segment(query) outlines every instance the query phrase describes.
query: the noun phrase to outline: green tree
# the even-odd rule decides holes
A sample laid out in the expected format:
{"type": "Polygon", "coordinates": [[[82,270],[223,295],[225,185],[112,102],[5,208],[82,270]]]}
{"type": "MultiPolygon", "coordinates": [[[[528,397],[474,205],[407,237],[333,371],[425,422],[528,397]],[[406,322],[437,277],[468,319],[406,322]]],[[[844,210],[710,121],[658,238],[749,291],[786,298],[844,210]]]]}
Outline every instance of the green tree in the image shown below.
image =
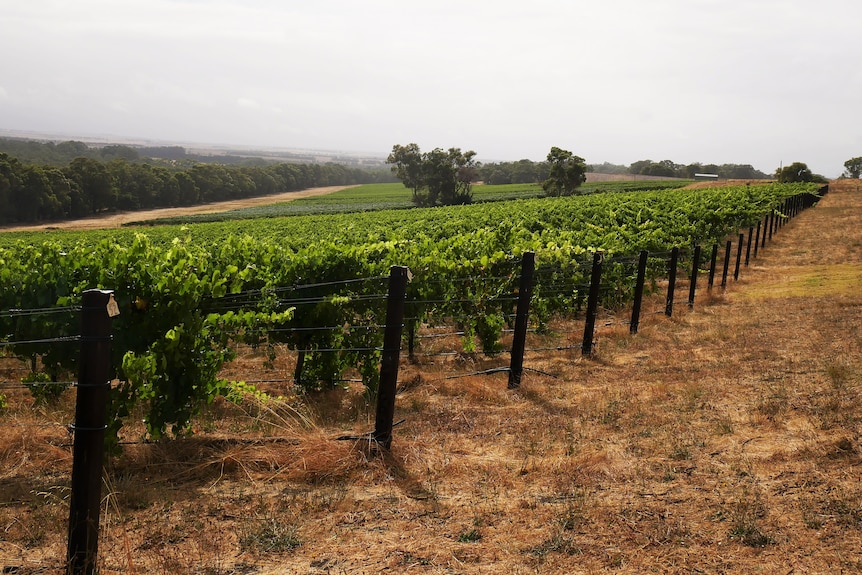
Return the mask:
{"type": "Polygon", "coordinates": [[[628,168],[624,165],[619,165],[606,162],[601,163],[603,164],[594,164],[588,166],[588,171],[605,174],[624,174],[628,173],[628,168]]]}
{"type": "Polygon", "coordinates": [[[116,144],[104,146],[100,151],[100,155],[106,162],[117,159],[122,159],[130,162],[138,160],[140,157],[136,149],[129,146],[116,144]]]}
{"type": "Polygon", "coordinates": [[[117,200],[117,192],[113,184],[112,178],[104,164],[90,158],[80,157],[71,162],[65,171],[68,178],[76,183],[80,191],[83,205],[91,213],[97,213],[101,211],[115,209],[117,200]]]}
{"type": "Polygon", "coordinates": [[[775,177],[780,183],[799,182],[809,182],[814,181],[814,176],[806,164],[801,162],[795,162],[782,168],[781,167],[776,170],[775,177]]]}
{"type": "Polygon", "coordinates": [[[186,172],[180,172],[175,175],[175,179],[179,189],[178,193],[177,204],[183,206],[192,205],[198,202],[199,200],[200,193],[194,179],[186,172]]]}
{"type": "Polygon", "coordinates": [[[450,205],[467,204],[472,201],[472,183],[477,177],[477,168],[474,151],[462,152],[459,147],[446,150],[436,148],[430,152],[422,153],[418,145],[412,142],[406,146],[395,145],[387,159],[387,163],[392,164],[391,170],[412,192],[412,202],[418,206],[450,205]]]}
{"type": "Polygon", "coordinates": [[[10,223],[15,221],[16,210],[15,205],[16,199],[22,187],[22,177],[23,167],[17,159],[0,152],[0,223],[10,223]]]}
{"type": "Polygon", "coordinates": [[[844,163],[845,171],[845,175],[849,178],[854,178],[858,179],[862,173],[862,157],[856,157],[848,160],[844,163]]]}
{"type": "Polygon", "coordinates": [[[630,165],[628,170],[630,174],[637,175],[642,174],[644,170],[654,163],[652,160],[648,159],[634,162],[630,165]]]}
{"type": "Polygon", "coordinates": [[[543,182],[542,186],[548,196],[568,196],[574,194],[577,188],[586,181],[586,175],[587,167],[583,158],[576,156],[571,152],[553,146],[547,156],[550,169],[548,178],[543,182]]]}
{"type": "Polygon", "coordinates": [[[51,199],[53,195],[50,182],[40,166],[27,166],[24,171],[23,186],[22,192],[16,198],[17,210],[20,221],[33,221],[44,218],[44,212],[51,203],[51,199]]]}
{"type": "Polygon", "coordinates": [[[71,204],[72,184],[64,174],[62,170],[58,168],[47,167],[43,170],[51,185],[52,195],[49,203],[45,208],[45,219],[61,219],[70,216],[71,204]]]}
{"type": "Polygon", "coordinates": [[[537,177],[537,168],[536,164],[528,159],[522,159],[511,164],[511,182],[520,184],[525,183],[536,183],[540,181],[537,177]]]}

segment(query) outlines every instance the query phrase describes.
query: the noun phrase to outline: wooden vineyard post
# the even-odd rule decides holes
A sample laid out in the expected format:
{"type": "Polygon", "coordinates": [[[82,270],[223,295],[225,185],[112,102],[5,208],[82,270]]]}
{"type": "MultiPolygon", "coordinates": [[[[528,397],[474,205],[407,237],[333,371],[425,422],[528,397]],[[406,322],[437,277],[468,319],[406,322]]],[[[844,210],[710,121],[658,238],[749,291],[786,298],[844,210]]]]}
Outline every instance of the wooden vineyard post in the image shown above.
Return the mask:
{"type": "Polygon", "coordinates": [[[727,287],[727,278],[729,269],[729,265],[731,254],[732,243],[729,239],[726,243],[725,257],[723,263],[723,271],[721,285],[723,289],[727,287]]]}
{"type": "Polygon", "coordinates": [[[693,308],[695,299],[701,252],[701,246],[697,245],[694,250],[691,274],[690,279],[689,293],[688,304],[689,308],[693,308]]]}
{"type": "Polygon", "coordinates": [[[769,214],[769,222],[770,220],[769,229],[769,240],[772,241],[773,234],[776,228],[776,210],[774,207],[769,214]]]}
{"type": "Polygon", "coordinates": [[[83,293],[79,376],[77,386],[74,431],[69,523],[68,528],[67,575],[93,575],[97,570],[97,564],[102,478],[108,397],[111,374],[111,346],[112,332],[111,319],[119,313],[112,291],[98,290],[89,290],[83,293]]]}
{"type": "Polygon", "coordinates": [[[739,277],[743,248],[744,238],[744,234],[740,233],[738,237],[738,242],[737,255],[735,264],[734,275],[734,281],[738,281],[739,277]]]}
{"type": "Polygon", "coordinates": [[[754,229],[751,225],[748,230],[747,242],[745,262],[745,267],[748,267],[750,262],[751,253],[753,237],[753,229],[754,229]]]}
{"type": "Polygon", "coordinates": [[[526,335],[528,326],[529,308],[532,294],[535,271],[535,252],[525,252],[522,257],[521,272],[514,333],[511,353],[508,385],[508,389],[519,389],[523,372],[523,364],[526,342],[526,335]]]}
{"type": "Polygon", "coordinates": [[[639,321],[643,297],[646,269],[648,253],[645,249],[640,252],[634,294],[633,308],[630,325],[630,334],[636,334],[639,326],[639,321]]]}
{"type": "Polygon", "coordinates": [[[675,288],[678,262],[679,252],[679,248],[675,246],[672,250],[669,265],[668,288],[666,300],[665,315],[671,318],[673,311],[673,303],[675,292],[675,288]]]}
{"type": "Polygon", "coordinates": [[[756,258],[758,254],[758,250],[760,239],[761,225],[761,221],[759,220],[756,227],[754,247],[754,251],[753,256],[756,258]]]}
{"type": "Polygon", "coordinates": [[[410,360],[413,360],[415,356],[415,348],[416,326],[416,321],[412,320],[407,322],[407,328],[408,332],[407,336],[408,346],[408,356],[410,360]]]}
{"type": "Polygon", "coordinates": [[[713,244],[711,251],[710,266],[709,270],[708,283],[708,290],[713,289],[716,268],[717,262],[718,244],[713,244]]]}
{"type": "Polygon", "coordinates": [[[380,381],[376,409],[375,429],[371,436],[375,443],[388,450],[391,446],[398,371],[400,359],[400,350],[403,328],[406,289],[409,278],[409,269],[403,266],[393,266],[390,270],[386,315],[386,321],[380,371],[380,381]]]}
{"type": "Polygon", "coordinates": [[[592,266],[591,277],[586,316],[586,320],[582,345],[582,356],[588,356],[592,355],[593,340],[595,328],[595,323],[598,312],[598,304],[603,261],[603,252],[597,251],[594,255],[592,266]]]}

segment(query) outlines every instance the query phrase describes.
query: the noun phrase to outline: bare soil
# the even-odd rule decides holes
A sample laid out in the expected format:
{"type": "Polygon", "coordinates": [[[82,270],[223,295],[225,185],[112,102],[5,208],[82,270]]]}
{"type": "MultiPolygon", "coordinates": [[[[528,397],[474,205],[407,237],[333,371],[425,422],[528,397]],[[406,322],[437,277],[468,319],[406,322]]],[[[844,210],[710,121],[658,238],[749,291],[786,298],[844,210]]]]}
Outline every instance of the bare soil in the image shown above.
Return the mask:
{"type": "Polygon", "coordinates": [[[208,214],[291,201],[297,199],[328,194],[354,186],[327,186],[285,193],[184,207],[168,208],[140,211],[111,212],[81,219],[22,226],[0,227],[0,231],[38,231],[55,229],[72,230],[85,230],[117,228],[131,222],[141,221],[187,215],[208,214]]]}
{"type": "MultiPolygon", "coordinates": [[[[106,469],[101,573],[282,574],[415,574],[714,573],[821,574],[862,572],[862,348],[862,187],[843,180],[819,203],[782,227],[726,290],[701,288],[693,310],[682,304],[668,319],[661,294],[650,302],[637,335],[629,335],[624,310],[603,318],[594,357],[584,359],[577,350],[529,352],[521,389],[506,390],[506,374],[454,376],[506,364],[506,358],[423,358],[402,363],[393,447],[389,453],[376,452],[364,441],[336,441],[343,434],[360,435],[373,427],[374,409],[357,389],[273,402],[216,403],[195,421],[196,437],[153,444],[136,443],[141,429],[130,426],[125,453],[106,469]]],[[[23,573],[61,573],[68,513],[69,439],[64,428],[49,423],[71,420],[71,398],[57,406],[32,408],[22,391],[0,417],[0,563],[23,573]]],[[[251,352],[229,367],[229,374],[253,379],[284,378],[292,364],[286,353],[272,370],[251,352]]],[[[578,343],[584,325],[573,322],[555,326],[556,335],[527,342],[534,349],[578,343]]],[[[458,342],[432,340],[422,350],[458,349],[458,342]]]]}

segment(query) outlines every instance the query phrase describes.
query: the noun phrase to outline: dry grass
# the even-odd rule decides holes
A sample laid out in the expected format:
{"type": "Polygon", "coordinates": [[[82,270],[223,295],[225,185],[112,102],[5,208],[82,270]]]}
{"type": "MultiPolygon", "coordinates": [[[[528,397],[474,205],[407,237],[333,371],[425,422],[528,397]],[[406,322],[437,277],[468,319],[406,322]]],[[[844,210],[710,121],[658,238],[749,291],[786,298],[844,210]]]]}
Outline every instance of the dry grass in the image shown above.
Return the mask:
{"type": "MultiPolygon", "coordinates": [[[[217,403],[196,422],[199,435],[180,441],[131,446],[106,470],[104,527],[101,548],[102,573],[268,574],[273,573],[836,573],[862,570],[862,487],[860,481],[862,295],[852,288],[862,266],[862,190],[840,181],[821,203],[784,227],[726,292],[700,293],[694,311],[678,305],[674,317],[646,314],[635,337],[619,324],[600,328],[595,356],[587,361],[575,351],[530,353],[521,390],[507,391],[505,374],[447,379],[448,375],[500,365],[505,359],[404,363],[396,419],[407,420],[397,428],[391,454],[377,453],[362,441],[335,441],[340,435],[361,435],[372,427],[373,410],[356,390],[317,398],[314,403],[217,403]]],[[[25,425],[67,416],[63,410],[37,412],[10,396],[11,407],[0,418],[0,565],[21,566],[20,573],[58,569],[65,552],[69,452],[62,428],[35,433],[25,425]]],[[[580,326],[562,326],[556,342],[578,341],[580,326]]],[[[254,361],[241,364],[254,380],[254,361]]]]}

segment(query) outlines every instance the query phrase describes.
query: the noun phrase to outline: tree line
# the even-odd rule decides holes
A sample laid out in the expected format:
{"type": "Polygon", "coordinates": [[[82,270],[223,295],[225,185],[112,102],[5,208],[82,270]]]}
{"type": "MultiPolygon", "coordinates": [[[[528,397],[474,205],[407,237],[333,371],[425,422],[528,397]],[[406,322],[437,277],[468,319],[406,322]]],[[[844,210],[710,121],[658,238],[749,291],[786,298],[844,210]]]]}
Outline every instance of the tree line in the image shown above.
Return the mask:
{"type": "MultiPolygon", "coordinates": [[[[58,142],[9,137],[0,137],[0,151],[16,158],[23,163],[64,167],[76,158],[84,157],[106,162],[116,159],[122,159],[132,162],[143,162],[177,168],[181,167],[188,168],[199,163],[214,163],[235,166],[265,166],[280,163],[316,163],[319,152],[249,150],[245,152],[229,151],[210,153],[196,152],[177,145],[157,145],[149,146],[117,144],[89,144],[74,140],[58,142]]],[[[383,168],[382,163],[373,159],[342,155],[327,154],[330,162],[351,167],[383,168]]]]}
{"type": "Polygon", "coordinates": [[[83,217],[116,210],[133,210],[185,206],[281,193],[322,186],[359,184],[395,181],[387,169],[372,170],[348,167],[338,164],[300,164],[282,163],[263,166],[230,166],[219,164],[196,164],[186,169],[133,161],[120,157],[105,161],[85,156],[77,157],[64,166],[29,164],[0,151],[0,224],[30,223],[83,217]]]}
{"type": "MultiPolygon", "coordinates": [[[[412,190],[414,205],[422,206],[466,204],[472,201],[471,183],[482,180],[487,184],[541,184],[547,196],[566,196],[578,193],[578,189],[586,180],[586,172],[655,176],[659,177],[692,179],[701,174],[710,174],[726,179],[774,179],[782,183],[801,182],[827,183],[827,179],[811,171],[805,163],[795,162],[787,166],[780,166],[772,177],[755,169],[751,165],[727,164],[721,165],[695,163],[683,166],[669,161],[654,162],[650,160],[636,161],[628,167],[606,163],[598,165],[587,165],[584,159],[558,147],[552,147],[544,162],[535,162],[525,159],[514,162],[492,163],[482,164],[475,161],[475,151],[462,152],[460,148],[438,149],[423,153],[416,143],[405,145],[395,145],[387,159],[393,174],[412,190]]],[[[842,177],[859,178],[862,173],[862,156],[845,161],[846,171],[842,177]]]]}
{"type": "MultiPolygon", "coordinates": [[[[587,171],[596,173],[628,175],[634,176],[643,175],[672,178],[694,179],[695,175],[705,173],[714,174],[723,179],[769,179],[774,178],[748,164],[709,164],[693,163],[685,165],[666,160],[658,162],[646,159],[634,162],[628,166],[605,162],[600,164],[587,164],[587,171]]],[[[481,180],[489,184],[509,184],[542,183],[547,179],[550,171],[550,163],[546,161],[536,162],[526,159],[511,162],[485,163],[478,168],[478,173],[481,180]]]]}

